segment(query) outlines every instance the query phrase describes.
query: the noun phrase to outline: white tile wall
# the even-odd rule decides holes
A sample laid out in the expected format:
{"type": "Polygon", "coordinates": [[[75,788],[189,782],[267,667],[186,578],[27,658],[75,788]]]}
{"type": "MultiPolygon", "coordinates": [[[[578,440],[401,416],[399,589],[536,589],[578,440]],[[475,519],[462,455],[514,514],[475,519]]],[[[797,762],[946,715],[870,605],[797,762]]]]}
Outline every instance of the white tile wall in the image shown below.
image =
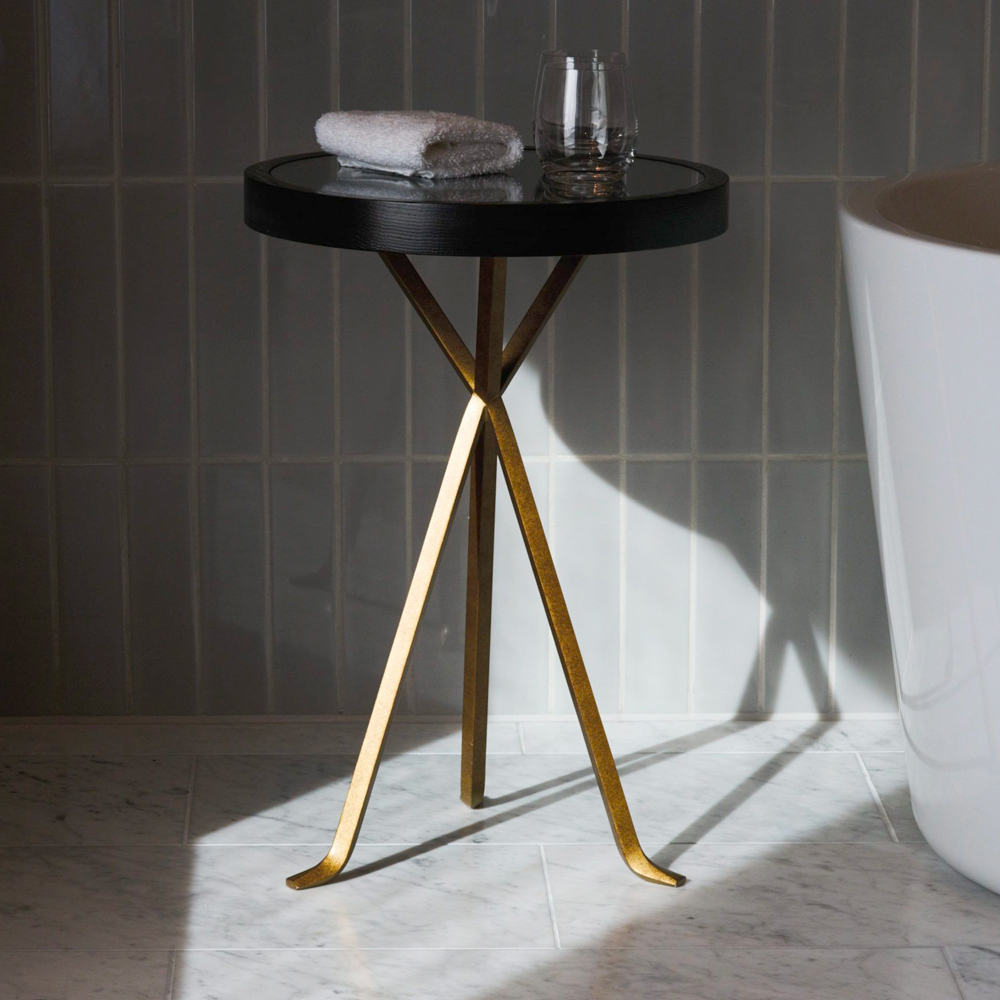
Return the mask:
{"type": "MultiPolygon", "coordinates": [[[[240,171],[252,160],[312,148],[310,123],[329,107],[427,107],[483,114],[529,129],[536,53],[553,45],[626,46],[636,69],[642,151],[708,160],[733,174],[731,232],[699,248],[591,260],[508,397],[603,710],[626,714],[892,712],[893,682],[834,217],[837,198],[863,177],[993,155],[1000,149],[1000,21],[989,0],[635,0],[597,2],[365,0],[9,0],[0,6],[1,379],[0,510],[4,511],[0,714],[364,713],[371,700],[463,393],[373,256],[264,241],[241,224],[240,171]]],[[[512,518],[500,502],[492,707],[502,713],[564,713],[568,706],[512,518]]],[[[458,522],[400,711],[446,715],[459,710],[464,524],[458,522]]],[[[468,338],[473,314],[472,262],[431,259],[416,262],[468,338]]],[[[511,262],[508,329],[542,279],[544,261],[511,262]]]]}

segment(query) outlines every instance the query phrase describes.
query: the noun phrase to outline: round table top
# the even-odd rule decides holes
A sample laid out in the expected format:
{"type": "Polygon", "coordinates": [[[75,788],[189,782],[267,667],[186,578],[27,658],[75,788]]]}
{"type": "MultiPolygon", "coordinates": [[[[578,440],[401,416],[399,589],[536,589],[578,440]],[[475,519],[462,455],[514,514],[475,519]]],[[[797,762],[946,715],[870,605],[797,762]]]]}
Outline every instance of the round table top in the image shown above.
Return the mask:
{"type": "Polygon", "coordinates": [[[599,198],[569,200],[551,194],[534,151],[529,146],[521,163],[507,173],[445,180],[428,180],[340,167],[336,157],[322,152],[267,160],[246,168],[244,183],[245,222],[255,231],[293,241],[350,249],[448,256],[545,256],[602,254],[668,247],[708,240],[726,231],[728,218],[728,175],[700,163],[638,155],[626,174],[624,190],[599,198]]]}

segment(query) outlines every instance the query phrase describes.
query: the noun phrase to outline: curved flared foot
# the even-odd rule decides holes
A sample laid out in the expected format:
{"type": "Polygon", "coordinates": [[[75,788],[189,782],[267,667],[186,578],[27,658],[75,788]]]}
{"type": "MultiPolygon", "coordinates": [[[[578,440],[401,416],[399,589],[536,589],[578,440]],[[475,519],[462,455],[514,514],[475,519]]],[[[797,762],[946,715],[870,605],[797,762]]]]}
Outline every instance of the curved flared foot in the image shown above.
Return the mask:
{"type": "Polygon", "coordinates": [[[339,861],[327,855],[322,861],[313,867],[290,877],[286,878],[286,885],[290,888],[298,890],[310,888],[328,883],[337,877],[345,865],[347,859],[339,861]]]}
{"type": "Polygon", "coordinates": [[[623,852],[623,857],[629,869],[640,878],[653,883],[676,887],[684,885],[688,880],[685,876],[666,869],[662,869],[655,865],[643,852],[639,851],[637,854],[623,852]]]}

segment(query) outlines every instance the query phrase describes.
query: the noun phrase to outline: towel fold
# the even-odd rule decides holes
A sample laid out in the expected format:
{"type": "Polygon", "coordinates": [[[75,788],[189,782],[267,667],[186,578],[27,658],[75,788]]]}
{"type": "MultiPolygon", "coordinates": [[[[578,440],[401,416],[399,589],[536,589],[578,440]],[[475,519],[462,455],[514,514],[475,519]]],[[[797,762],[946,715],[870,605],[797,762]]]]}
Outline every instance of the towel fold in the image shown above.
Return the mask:
{"type": "Polygon", "coordinates": [[[322,193],[354,197],[402,201],[423,201],[483,204],[518,202],[523,201],[523,189],[518,180],[503,174],[496,174],[458,178],[438,178],[406,177],[384,172],[378,173],[366,170],[341,166],[335,181],[324,184],[321,189],[322,193]]]}
{"type": "Polygon", "coordinates": [[[501,172],[517,164],[523,155],[523,143],[516,130],[509,126],[451,113],[411,111],[343,111],[324,114],[315,125],[316,140],[324,151],[337,154],[342,166],[429,178],[454,178],[501,172]]]}

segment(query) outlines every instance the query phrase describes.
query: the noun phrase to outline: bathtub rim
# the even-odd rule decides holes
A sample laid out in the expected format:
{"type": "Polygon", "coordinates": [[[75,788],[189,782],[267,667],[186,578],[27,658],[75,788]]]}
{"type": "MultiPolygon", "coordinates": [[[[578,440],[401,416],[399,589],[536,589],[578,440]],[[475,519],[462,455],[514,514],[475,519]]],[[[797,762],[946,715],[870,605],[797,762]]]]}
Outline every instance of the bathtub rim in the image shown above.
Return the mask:
{"type": "Polygon", "coordinates": [[[891,188],[905,183],[912,178],[940,178],[989,170],[1000,175],[1000,161],[986,161],[932,170],[912,171],[861,183],[842,198],[839,208],[840,216],[883,232],[892,237],[916,241],[932,245],[952,254],[1000,257],[1000,248],[985,247],[935,236],[902,225],[888,219],[878,210],[877,203],[878,197],[891,188]]]}

